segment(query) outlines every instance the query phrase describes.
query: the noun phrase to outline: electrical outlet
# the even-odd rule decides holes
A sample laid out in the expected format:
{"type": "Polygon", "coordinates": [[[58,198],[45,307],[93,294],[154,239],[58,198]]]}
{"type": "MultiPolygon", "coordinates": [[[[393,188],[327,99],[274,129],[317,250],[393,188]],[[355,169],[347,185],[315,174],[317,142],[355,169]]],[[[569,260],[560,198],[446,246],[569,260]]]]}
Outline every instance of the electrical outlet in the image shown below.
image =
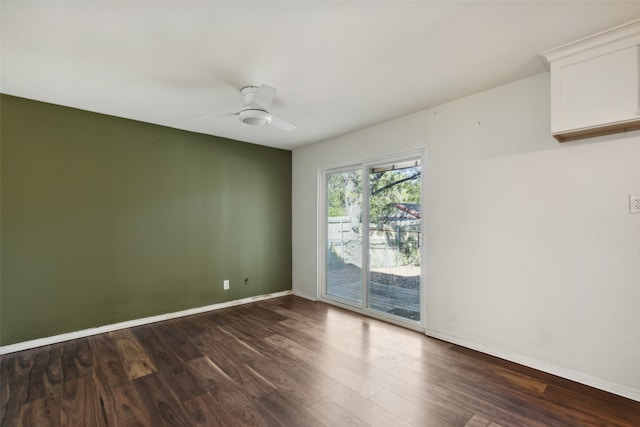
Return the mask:
{"type": "Polygon", "coordinates": [[[223,284],[224,288],[224,290],[228,290],[230,285],[229,280],[224,280],[223,284]]]}
{"type": "Polygon", "coordinates": [[[629,207],[630,213],[640,213],[640,196],[629,196],[629,207]]]}

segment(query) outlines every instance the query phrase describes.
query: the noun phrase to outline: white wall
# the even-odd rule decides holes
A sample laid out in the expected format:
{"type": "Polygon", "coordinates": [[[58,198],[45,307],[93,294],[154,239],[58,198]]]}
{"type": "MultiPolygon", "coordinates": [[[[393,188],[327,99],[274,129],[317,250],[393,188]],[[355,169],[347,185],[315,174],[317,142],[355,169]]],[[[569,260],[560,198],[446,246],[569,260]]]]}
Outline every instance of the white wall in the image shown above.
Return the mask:
{"type": "Polygon", "coordinates": [[[549,76],[545,73],[333,140],[293,151],[293,293],[316,297],[316,181],[318,168],[422,146],[427,132],[427,202],[425,207],[427,226],[427,333],[444,339],[640,400],[640,215],[628,213],[628,195],[640,193],[640,132],[559,144],[549,134],[549,76]],[[349,158],[336,158],[337,147],[349,158]]]}

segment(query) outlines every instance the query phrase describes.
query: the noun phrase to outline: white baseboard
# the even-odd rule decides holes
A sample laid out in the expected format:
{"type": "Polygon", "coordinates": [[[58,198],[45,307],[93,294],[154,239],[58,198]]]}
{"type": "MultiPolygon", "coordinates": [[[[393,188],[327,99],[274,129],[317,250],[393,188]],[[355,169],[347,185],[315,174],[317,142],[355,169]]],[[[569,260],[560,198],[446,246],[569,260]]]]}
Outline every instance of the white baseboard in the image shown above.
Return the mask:
{"type": "Polygon", "coordinates": [[[0,355],[34,348],[99,334],[113,331],[157,322],[221,309],[280,297],[292,294],[292,290],[285,291],[251,297],[220,303],[164,314],[121,322],[78,331],[71,332],[17,343],[3,346],[0,346],[0,355]]]}
{"type": "Polygon", "coordinates": [[[497,350],[490,347],[446,334],[438,332],[427,330],[425,335],[435,338],[487,354],[522,365],[589,386],[634,400],[640,402],[640,389],[630,387],[598,378],[579,372],[568,369],[549,363],[518,354],[497,350]]]}
{"type": "Polygon", "coordinates": [[[314,301],[314,302],[319,300],[318,299],[316,296],[311,296],[309,295],[296,290],[293,290],[292,293],[295,297],[296,296],[309,300],[314,301]]]}

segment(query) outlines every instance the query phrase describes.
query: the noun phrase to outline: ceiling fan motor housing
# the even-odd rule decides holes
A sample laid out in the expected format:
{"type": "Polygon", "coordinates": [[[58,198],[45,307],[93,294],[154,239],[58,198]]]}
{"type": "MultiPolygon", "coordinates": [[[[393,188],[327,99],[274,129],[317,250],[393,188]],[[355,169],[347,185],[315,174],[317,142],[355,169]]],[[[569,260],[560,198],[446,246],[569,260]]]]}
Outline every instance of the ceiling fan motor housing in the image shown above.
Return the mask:
{"type": "Polygon", "coordinates": [[[252,105],[255,95],[259,89],[259,87],[253,86],[246,86],[241,89],[241,92],[243,96],[244,105],[247,106],[252,105]]]}
{"type": "Polygon", "coordinates": [[[269,125],[282,130],[291,131],[297,127],[289,121],[279,117],[272,115],[267,111],[272,104],[276,95],[276,88],[266,85],[261,85],[260,87],[252,86],[247,86],[241,89],[243,97],[244,105],[243,109],[238,113],[238,117],[241,122],[248,125],[257,127],[269,125]]]}
{"type": "Polygon", "coordinates": [[[248,108],[241,111],[238,116],[240,121],[248,125],[255,126],[263,126],[269,124],[271,121],[271,116],[268,112],[264,110],[251,108],[248,108]]]}

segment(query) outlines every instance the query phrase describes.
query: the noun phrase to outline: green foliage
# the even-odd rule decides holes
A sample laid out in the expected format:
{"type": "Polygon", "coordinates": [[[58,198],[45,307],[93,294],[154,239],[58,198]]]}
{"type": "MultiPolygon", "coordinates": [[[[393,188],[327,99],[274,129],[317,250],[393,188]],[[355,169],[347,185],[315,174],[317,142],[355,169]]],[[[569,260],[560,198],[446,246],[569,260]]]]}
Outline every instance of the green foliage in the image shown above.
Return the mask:
{"type": "Polygon", "coordinates": [[[334,174],[328,176],[327,183],[327,194],[328,216],[333,217],[346,216],[345,197],[345,180],[342,174],[334,174]]]}
{"type": "MultiPolygon", "coordinates": [[[[391,227],[394,218],[402,214],[395,205],[400,204],[421,204],[420,183],[421,167],[413,167],[372,173],[369,175],[370,185],[369,191],[370,219],[378,228],[387,230],[386,234],[389,245],[398,249],[405,265],[418,265],[419,261],[418,252],[418,232],[406,230],[406,223],[402,230],[391,227]]],[[[362,175],[360,171],[351,171],[333,174],[327,176],[327,212],[329,217],[350,216],[355,223],[362,221],[360,217],[362,198],[362,175]]]]}
{"type": "Polygon", "coordinates": [[[419,265],[419,256],[418,235],[417,231],[411,233],[407,233],[405,239],[403,239],[399,246],[399,250],[401,255],[402,261],[404,265],[419,265]]]}
{"type": "Polygon", "coordinates": [[[388,218],[398,214],[395,204],[402,203],[420,204],[420,168],[407,168],[403,169],[374,173],[370,174],[370,217],[372,222],[379,224],[384,224],[388,222],[388,218]]]}
{"type": "MultiPolygon", "coordinates": [[[[420,204],[420,168],[407,168],[370,174],[370,217],[372,222],[380,224],[387,222],[389,217],[397,214],[396,204],[401,203],[420,204]]],[[[359,205],[361,201],[362,182],[359,170],[327,175],[327,208],[329,217],[348,216],[354,205],[359,205]]]]}
{"type": "Polygon", "coordinates": [[[401,169],[374,173],[370,174],[370,214],[371,222],[376,223],[380,228],[389,230],[387,237],[389,245],[397,248],[405,265],[419,265],[418,233],[414,231],[390,228],[393,218],[401,214],[396,205],[401,204],[420,204],[421,200],[420,189],[420,182],[421,168],[407,168],[401,169]]]}
{"type": "Polygon", "coordinates": [[[362,180],[360,171],[350,171],[342,173],[332,174],[327,177],[327,201],[328,217],[348,216],[355,206],[359,209],[361,201],[362,180]]]}

